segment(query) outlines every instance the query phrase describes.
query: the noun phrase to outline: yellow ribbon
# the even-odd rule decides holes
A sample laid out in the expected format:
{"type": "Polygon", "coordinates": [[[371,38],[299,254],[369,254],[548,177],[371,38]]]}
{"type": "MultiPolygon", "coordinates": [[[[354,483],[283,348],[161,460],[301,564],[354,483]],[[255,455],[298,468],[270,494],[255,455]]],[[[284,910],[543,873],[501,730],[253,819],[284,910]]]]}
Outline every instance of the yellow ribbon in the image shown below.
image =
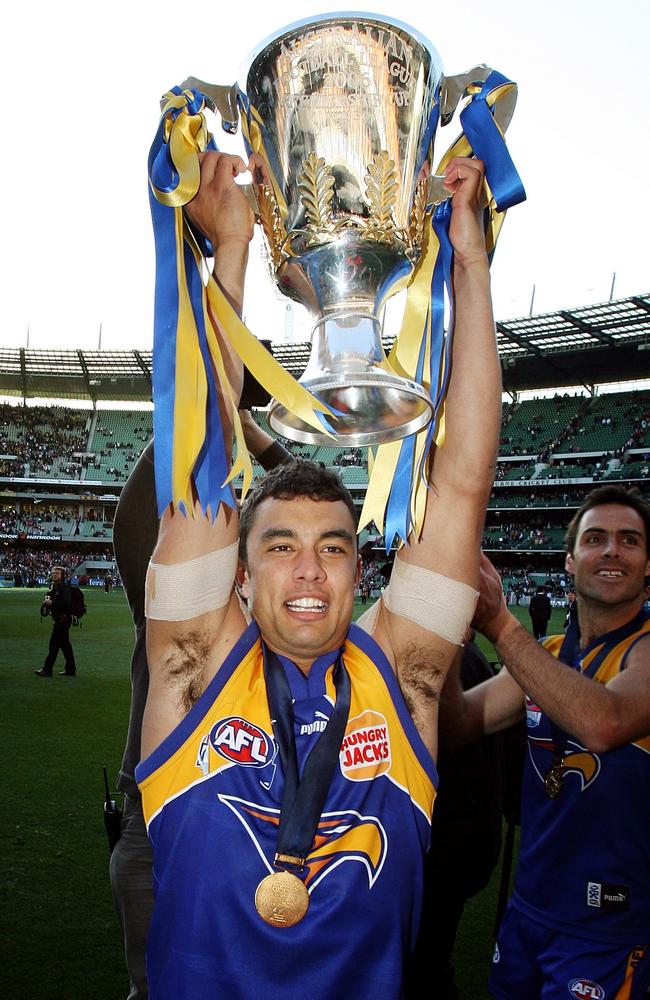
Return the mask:
{"type": "Polygon", "coordinates": [[[302,386],[279,364],[241,320],[214,279],[210,277],[207,287],[208,300],[225,336],[243,363],[260,383],[273,397],[290,411],[312,427],[322,433],[328,433],[316,415],[314,410],[331,416],[328,407],[315,398],[302,386]]]}
{"type": "MultiPolygon", "coordinates": [[[[200,274],[204,260],[191,230],[184,225],[182,207],[194,197],[200,186],[200,168],[198,153],[206,150],[211,138],[206,126],[204,114],[181,113],[174,118],[167,117],[172,110],[185,109],[194,96],[190,90],[180,95],[168,92],[162,112],[165,139],[179,179],[176,187],[171,193],[151,186],[156,199],[174,210],[177,280],[179,297],[176,336],[173,458],[172,483],[174,504],[183,503],[188,512],[193,511],[192,474],[205,440],[206,429],[207,377],[187,285],[184,256],[184,243],[189,244],[200,274]]],[[[329,433],[315,414],[321,413],[335,420],[327,406],[311,395],[279,364],[243,323],[215,280],[210,276],[203,284],[202,301],[207,343],[224,406],[232,424],[237,454],[225,483],[243,474],[242,496],[246,494],[252,481],[252,468],[232,387],[229,381],[218,337],[213,324],[262,386],[284,406],[307,424],[320,432],[329,433]]]]}
{"type": "MultiPolygon", "coordinates": [[[[168,144],[171,157],[179,177],[179,182],[173,191],[164,191],[152,186],[156,199],[167,207],[180,208],[189,202],[197,193],[200,183],[200,168],[197,152],[204,152],[211,138],[203,113],[191,115],[187,112],[179,115],[174,119],[167,117],[165,122],[164,137],[168,144]]],[[[187,101],[193,99],[192,91],[184,91],[181,96],[168,92],[165,96],[165,103],[162,110],[163,119],[173,110],[187,107],[187,101]]]]}
{"type": "MultiPolygon", "coordinates": [[[[423,335],[426,339],[426,350],[430,353],[430,306],[431,282],[440,247],[438,239],[431,226],[425,226],[425,241],[422,255],[408,285],[402,324],[387,360],[387,367],[403,377],[415,379],[416,371],[423,335]]],[[[381,532],[399,454],[399,442],[379,446],[375,454],[369,454],[369,482],[359,522],[359,531],[373,522],[381,532]]],[[[423,526],[427,492],[429,488],[424,450],[428,432],[427,428],[417,433],[412,472],[411,499],[412,537],[419,538],[423,526]]],[[[483,180],[489,213],[486,229],[486,249],[489,255],[494,250],[506,213],[498,211],[488,182],[483,180]]],[[[450,146],[438,164],[435,174],[443,174],[452,157],[472,155],[472,147],[463,132],[450,146]]],[[[511,96],[516,87],[512,82],[495,88],[485,99],[490,107],[511,96]]],[[[445,405],[443,400],[439,410],[433,441],[436,447],[443,447],[445,439],[445,405]]],[[[430,386],[426,377],[422,382],[434,397],[439,387],[430,386]]],[[[445,356],[443,351],[438,386],[444,375],[445,356]]],[[[391,296],[405,287],[403,282],[390,291],[391,296]]],[[[425,359],[424,372],[430,372],[429,355],[425,359]]],[[[503,131],[495,116],[495,122],[503,136],[503,131]]],[[[476,86],[472,91],[479,92],[481,86],[476,86]]]]}

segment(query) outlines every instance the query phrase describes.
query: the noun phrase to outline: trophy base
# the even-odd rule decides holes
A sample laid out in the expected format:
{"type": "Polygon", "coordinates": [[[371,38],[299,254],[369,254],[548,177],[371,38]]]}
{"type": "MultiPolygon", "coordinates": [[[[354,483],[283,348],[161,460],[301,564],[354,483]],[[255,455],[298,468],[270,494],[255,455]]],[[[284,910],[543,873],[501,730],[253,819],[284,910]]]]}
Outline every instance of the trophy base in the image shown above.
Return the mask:
{"type": "Polygon", "coordinates": [[[312,445],[363,447],[384,444],[399,440],[426,427],[433,415],[433,406],[427,391],[417,383],[373,366],[364,372],[321,375],[315,378],[300,380],[300,384],[321,401],[337,412],[338,416],[328,418],[335,436],[316,430],[296,417],[274,399],[270,404],[269,422],[272,429],[289,440],[312,445]]]}

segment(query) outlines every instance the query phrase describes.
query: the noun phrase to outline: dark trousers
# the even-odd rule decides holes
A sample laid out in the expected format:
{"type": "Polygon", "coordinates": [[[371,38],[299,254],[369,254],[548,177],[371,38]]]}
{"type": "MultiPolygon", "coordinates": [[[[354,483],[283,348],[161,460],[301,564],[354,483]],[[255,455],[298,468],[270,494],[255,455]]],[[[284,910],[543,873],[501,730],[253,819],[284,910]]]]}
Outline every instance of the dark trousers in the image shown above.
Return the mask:
{"type": "Polygon", "coordinates": [[[455,980],[455,971],[451,960],[457,932],[466,900],[452,872],[448,878],[438,869],[439,877],[429,879],[425,886],[422,917],[417,944],[410,962],[404,984],[404,1000],[460,1000],[455,980]]]}
{"type": "Polygon", "coordinates": [[[532,622],[532,627],[534,638],[538,639],[546,637],[548,633],[548,629],[549,619],[545,619],[541,620],[533,617],[532,622]]]}
{"type": "Polygon", "coordinates": [[[48,652],[43,665],[43,670],[47,673],[52,673],[53,667],[59,650],[63,653],[66,673],[72,674],[76,673],[76,665],[73,651],[69,636],[69,630],[70,626],[69,622],[63,621],[55,621],[53,625],[48,652]]]}
{"type": "Polygon", "coordinates": [[[152,851],[145,827],[140,800],[125,795],[121,837],[112,853],[110,861],[110,876],[115,906],[123,929],[126,960],[130,981],[130,990],[127,1000],[142,1000],[148,996],[145,957],[147,936],[153,907],[152,851]]]}

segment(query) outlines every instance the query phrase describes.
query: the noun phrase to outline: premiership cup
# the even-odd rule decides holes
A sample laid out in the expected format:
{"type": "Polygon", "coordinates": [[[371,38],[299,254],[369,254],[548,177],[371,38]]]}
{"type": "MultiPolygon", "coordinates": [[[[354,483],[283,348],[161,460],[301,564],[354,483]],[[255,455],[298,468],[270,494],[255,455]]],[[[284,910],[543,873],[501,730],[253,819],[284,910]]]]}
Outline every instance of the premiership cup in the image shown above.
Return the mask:
{"type": "MultiPolygon", "coordinates": [[[[461,76],[445,78],[436,49],[416,31],[396,21],[365,14],[331,14],[299,22],[266,39],[251,56],[238,84],[226,88],[190,78],[182,86],[199,88],[220,113],[225,131],[236,132],[240,124],[252,163],[256,212],[263,229],[272,276],[280,292],[308,308],[313,320],[311,356],[299,383],[332,409],[336,419],[331,421],[336,443],[354,446],[376,445],[398,440],[427,426],[434,411],[429,392],[415,380],[401,376],[387,361],[382,344],[382,310],[388,298],[409,283],[422,252],[433,205],[449,197],[431,168],[436,127],[449,121],[460,98],[492,71],[482,65],[461,76]]],[[[268,416],[273,429],[290,440],[311,444],[333,444],[332,435],[313,429],[274,399],[268,416]]],[[[501,107],[502,119],[512,111],[501,107]]]]}

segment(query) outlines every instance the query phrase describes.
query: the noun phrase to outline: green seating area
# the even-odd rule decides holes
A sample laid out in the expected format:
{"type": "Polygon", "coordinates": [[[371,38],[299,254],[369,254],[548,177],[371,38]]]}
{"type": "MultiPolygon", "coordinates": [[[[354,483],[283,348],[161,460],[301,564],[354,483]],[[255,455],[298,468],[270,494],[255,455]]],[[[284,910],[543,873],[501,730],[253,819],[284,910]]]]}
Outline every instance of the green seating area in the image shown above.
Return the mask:
{"type": "Polygon", "coordinates": [[[618,468],[606,473],[603,478],[609,481],[617,479],[625,480],[641,478],[646,479],[650,473],[650,464],[646,458],[645,460],[627,462],[623,464],[618,468]]]}
{"type": "MultiPolygon", "coordinates": [[[[16,461],[4,461],[0,474],[20,476],[26,464],[29,478],[123,482],[152,434],[152,411],[99,410],[93,415],[90,411],[69,409],[65,407],[25,407],[0,404],[0,451],[17,456],[16,461]],[[84,462],[74,457],[74,452],[93,452],[94,458],[84,462]]],[[[504,402],[500,454],[504,458],[520,455],[539,457],[549,465],[534,478],[536,482],[592,475],[595,462],[567,462],[561,467],[552,454],[574,451],[596,452],[600,456],[625,449],[650,447],[650,392],[623,392],[592,397],[563,395],[504,402]]],[[[345,482],[361,488],[367,481],[367,460],[365,452],[331,444],[312,446],[291,442],[283,442],[296,457],[308,457],[329,467],[343,470],[345,482]]],[[[536,464],[514,460],[500,463],[498,480],[510,481],[532,478],[536,464]]],[[[644,475],[645,463],[633,456],[624,469],[627,476],[644,475]]],[[[255,419],[264,430],[269,431],[268,416],[265,411],[254,411],[255,419]]],[[[618,479],[618,474],[599,471],[598,479],[618,479]]]]}
{"type": "Polygon", "coordinates": [[[88,471],[87,478],[114,481],[124,481],[144,448],[152,436],[152,413],[148,411],[119,411],[104,410],[98,411],[96,425],[88,449],[96,455],[93,464],[88,471]]]}
{"type": "Polygon", "coordinates": [[[527,528],[522,525],[519,531],[509,532],[505,531],[500,527],[486,527],[484,531],[483,547],[486,551],[495,550],[528,551],[527,552],[562,550],[564,545],[565,528],[545,528],[538,531],[527,528]]]}
{"type": "Polygon", "coordinates": [[[501,436],[509,439],[509,443],[502,443],[500,454],[538,454],[554,441],[564,434],[578,411],[585,405],[586,397],[564,396],[557,396],[549,399],[529,399],[510,405],[504,419],[501,436]]]}
{"type": "Polygon", "coordinates": [[[595,397],[591,400],[588,411],[578,429],[576,438],[581,450],[611,452],[615,451],[624,445],[631,431],[632,415],[625,416],[625,412],[633,403],[632,394],[622,393],[595,397]]]}
{"type": "Polygon", "coordinates": [[[592,474],[592,463],[590,462],[584,466],[577,464],[555,464],[549,465],[539,472],[537,479],[553,479],[582,478],[592,474]]]}

